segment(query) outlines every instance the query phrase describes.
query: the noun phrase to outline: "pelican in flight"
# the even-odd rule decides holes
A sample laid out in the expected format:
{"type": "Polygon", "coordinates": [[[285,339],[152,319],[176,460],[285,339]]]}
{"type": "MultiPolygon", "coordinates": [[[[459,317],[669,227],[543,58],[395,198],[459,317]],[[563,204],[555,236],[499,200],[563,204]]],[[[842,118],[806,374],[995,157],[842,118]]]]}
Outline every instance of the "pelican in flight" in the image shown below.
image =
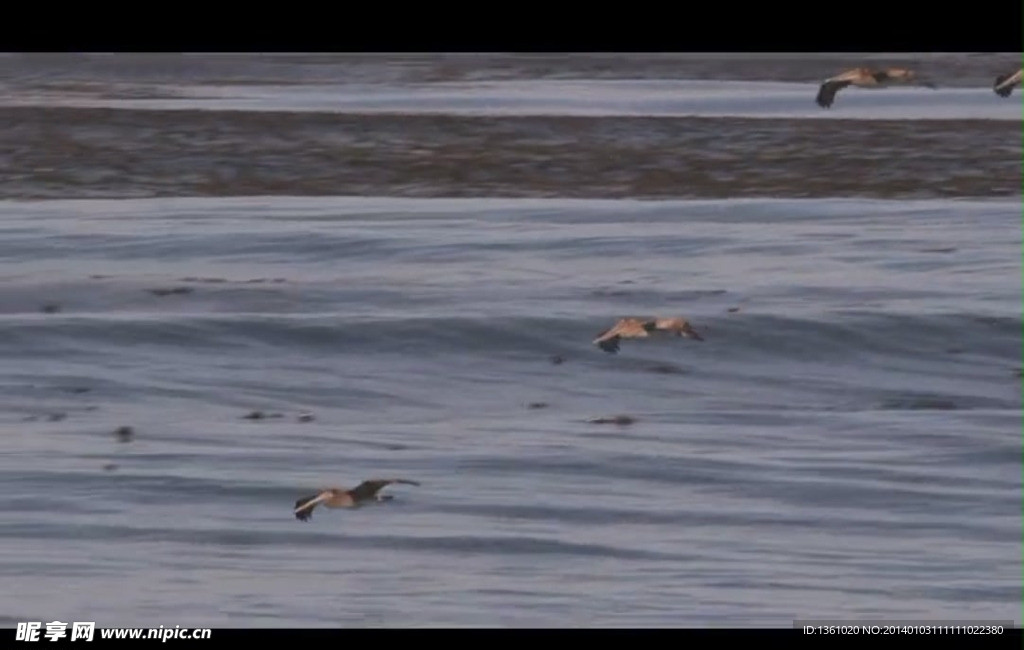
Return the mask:
{"type": "Polygon", "coordinates": [[[834,102],[836,94],[842,89],[852,85],[857,87],[872,88],[882,87],[894,84],[915,84],[934,89],[936,87],[933,83],[920,80],[915,71],[903,68],[891,68],[878,70],[863,67],[850,70],[825,80],[820,87],[816,99],[816,103],[823,108],[830,108],[834,102]]]}
{"type": "Polygon", "coordinates": [[[682,318],[655,318],[649,319],[625,318],[618,321],[614,326],[598,335],[593,343],[605,351],[613,354],[618,352],[620,347],[620,340],[624,338],[648,338],[652,332],[667,332],[677,336],[690,338],[700,341],[705,340],[693,328],[687,320],[682,318]]]}
{"type": "Polygon", "coordinates": [[[393,500],[393,496],[379,494],[384,487],[393,484],[405,484],[419,486],[419,482],[403,479],[372,479],[363,482],[351,489],[335,488],[329,488],[312,495],[301,498],[295,503],[294,514],[301,521],[309,520],[316,505],[322,505],[327,508],[357,508],[369,502],[383,502],[393,500]]]}
{"type": "Polygon", "coordinates": [[[1009,97],[1014,87],[1021,84],[1024,73],[1024,67],[1011,75],[1002,75],[997,77],[994,84],[993,89],[996,94],[1001,97],[1009,97]]]}

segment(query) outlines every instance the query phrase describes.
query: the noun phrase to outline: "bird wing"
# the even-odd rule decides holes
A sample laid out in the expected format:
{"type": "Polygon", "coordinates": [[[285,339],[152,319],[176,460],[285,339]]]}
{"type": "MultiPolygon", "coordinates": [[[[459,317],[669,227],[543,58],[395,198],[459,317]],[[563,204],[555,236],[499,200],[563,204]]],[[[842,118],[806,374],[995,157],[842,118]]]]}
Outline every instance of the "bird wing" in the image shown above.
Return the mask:
{"type": "Polygon", "coordinates": [[[639,330],[631,319],[621,319],[612,327],[599,334],[592,342],[606,352],[613,354],[619,352],[621,339],[624,335],[630,338],[636,338],[648,336],[646,323],[639,330]]]}
{"type": "Polygon", "coordinates": [[[419,482],[406,479],[372,479],[364,481],[351,490],[350,494],[356,501],[374,498],[381,489],[392,484],[406,484],[418,486],[419,482]]]}
{"type": "Polygon", "coordinates": [[[994,84],[993,89],[996,94],[1001,97],[1009,97],[1012,93],[1013,85],[1004,83],[1010,78],[1006,75],[1002,75],[997,77],[994,84]]]}
{"type": "Polygon", "coordinates": [[[840,90],[849,86],[852,82],[847,79],[837,78],[827,80],[821,84],[819,91],[816,97],[816,103],[823,108],[830,108],[834,101],[836,95],[840,90]]]}
{"type": "Polygon", "coordinates": [[[996,94],[1002,97],[1008,97],[1012,92],[1013,87],[1022,80],[1022,76],[1024,76],[1024,70],[1020,70],[1012,75],[1001,75],[996,78],[993,89],[996,94]]]}
{"type": "Polygon", "coordinates": [[[641,321],[631,318],[625,318],[620,320],[612,327],[599,334],[593,343],[598,344],[602,341],[618,337],[633,338],[648,337],[648,331],[653,328],[651,321],[641,321]]]}
{"type": "Polygon", "coordinates": [[[297,519],[304,521],[308,520],[311,516],[314,509],[317,505],[330,498],[331,494],[328,490],[301,498],[295,502],[294,513],[297,519]]]}

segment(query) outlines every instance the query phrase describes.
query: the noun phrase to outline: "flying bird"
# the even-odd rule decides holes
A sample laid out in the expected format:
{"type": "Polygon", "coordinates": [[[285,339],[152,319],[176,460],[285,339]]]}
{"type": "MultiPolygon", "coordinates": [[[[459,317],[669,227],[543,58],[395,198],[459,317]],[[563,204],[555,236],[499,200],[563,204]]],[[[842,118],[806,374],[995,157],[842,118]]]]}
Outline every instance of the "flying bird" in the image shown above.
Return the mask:
{"type": "Polygon", "coordinates": [[[619,352],[621,339],[645,338],[649,337],[651,333],[666,332],[677,336],[690,338],[700,341],[704,340],[702,336],[696,332],[687,320],[682,318],[654,318],[650,319],[630,318],[622,318],[613,327],[599,334],[593,342],[606,352],[613,354],[619,352]]]}
{"type": "Polygon", "coordinates": [[[327,508],[357,508],[369,502],[383,502],[393,500],[393,496],[379,494],[384,487],[393,484],[405,484],[419,486],[419,482],[403,479],[373,479],[362,482],[353,489],[329,488],[312,495],[301,498],[295,502],[294,511],[295,517],[301,521],[309,520],[316,505],[322,505],[327,508]]]}
{"type": "Polygon", "coordinates": [[[993,89],[996,94],[1001,97],[1010,97],[1014,87],[1021,84],[1024,73],[1024,67],[1011,75],[1002,75],[997,77],[994,83],[993,89]]]}
{"type": "Polygon", "coordinates": [[[921,85],[932,89],[936,88],[935,84],[921,80],[915,71],[903,68],[892,68],[876,70],[864,67],[860,67],[845,72],[825,80],[820,87],[816,99],[816,103],[823,108],[831,108],[837,93],[841,90],[849,86],[869,88],[877,88],[895,84],[909,85],[914,84],[921,85]]]}

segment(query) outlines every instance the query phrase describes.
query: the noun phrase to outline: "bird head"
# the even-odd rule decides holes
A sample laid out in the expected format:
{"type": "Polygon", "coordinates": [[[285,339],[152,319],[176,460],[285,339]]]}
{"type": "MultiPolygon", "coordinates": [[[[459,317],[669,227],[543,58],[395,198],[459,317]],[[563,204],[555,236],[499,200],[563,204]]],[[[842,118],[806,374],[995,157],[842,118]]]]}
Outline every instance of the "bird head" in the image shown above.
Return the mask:
{"type": "Polygon", "coordinates": [[[704,340],[702,336],[692,327],[688,321],[683,321],[677,333],[677,335],[700,341],[704,340]]]}

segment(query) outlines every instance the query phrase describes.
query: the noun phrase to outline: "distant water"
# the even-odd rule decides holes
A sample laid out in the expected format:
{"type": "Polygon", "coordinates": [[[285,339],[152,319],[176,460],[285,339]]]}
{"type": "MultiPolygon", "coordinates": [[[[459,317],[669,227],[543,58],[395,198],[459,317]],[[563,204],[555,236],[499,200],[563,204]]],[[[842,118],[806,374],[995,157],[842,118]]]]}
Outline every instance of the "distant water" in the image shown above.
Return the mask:
{"type": "MultiPolygon", "coordinates": [[[[829,116],[859,119],[868,151],[896,122],[906,134],[874,168],[858,162],[854,138],[830,170],[804,130],[820,126],[810,84],[647,80],[631,106],[626,81],[566,85],[556,101],[513,89],[549,87],[544,80],[502,86],[425,87],[452,122],[416,122],[404,141],[400,115],[334,133],[317,110],[359,113],[430,108],[397,82],[344,94],[332,88],[269,93],[252,77],[248,85],[200,102],[172,124],[137,99],[117,99],[119,117],[89,109],[16,109],[5,155],[23,161],[0,178],[0,399],[0,621],[95,620],[100,627],[485,626],[791,626],[794,619],[1021,619],[1022,487],[1020,97],[1003,102],[986,87],[843,93],[829,116]],[[619,125],[616,114],[660,115],[658,108],[701,114],[740,137],[718,167],[731,169],[733,193],[706,157],[694,172],[660,180],[658,201],[638,190],[637,173],[659,174],[650,157],[675,117],[619,125]],[[423,486],[393,486],[394,502],[349,512],[320,510],[305,524],[292,517],[292,503],[318,487],[392,476],[420,480],[423,486]],[[618,355],[605,354],[590,341],[625,315],[686,315],[706,338],[625,341],[618,355]],[[502,153],[510,128],[529,130],[542,150],[562,141],[596,171],[502,153]],[[584,149],[573,121],[511,123],[499,115],[553,104],[594,121],[584,149]],[[333,147],[348,147],[343,174],[365,173],[358,194],[307,190],[288,173],[324,174],[319,190],[337,182],[333,147]],[[245,116],[269,106],[310,144],[305,152],[245,116]],[[438,124],[426,161],[448,169],[444,177],[406,162],[438,124]],[[998,147],[973,152],[963,134],[981,123],[998,147]],[[231,108],[242,127],[218,131],[201,117],[231,108]],[[225,175],[255,158],[266,168],[263,176],[225,175]],[[463,187],[461,198],[428,196],[432,173],[437,187],[463,187]],[[596,176],[619,181],[614,193],[586,189],[596,176]],[[957,134],[925,118],[942,115],[963,121],[957,134]],[[761,87],[765,111],[789,121],[731,119],[759,113],[761,87]],[[484,107],[483,114],[461,126],[460,106],[484,107]],[[624,414],[630,425],[590,423],[591,418],[624,414]],[[120,443],[113,431],[133,426],[134,439],[120,443]],[[588,103],[583,86],[606,94],[588,103]]],[[[188,97],[198,81],[159,82],[188,97]]],[[[126,80],[91,72],[108,91],[126,80]]],[[[660,162],[669,175],[687,152],[660,162]]],[[[69,92],[57,104],[85,101],[69,92]]]]}
{"type": "Polygon", "coordinates": [[[819,83],[665,80],[531,80],[408,84],[382,88],[376,84],[251,85],[183,86],[167,90],[127,87],[76,88],[25,93],[0,99],[0,106],[115,108],[126,110],[182,110],[315,112],[353,114],[422,114],[506,116],[667,117],[716,117],[830,119],[976,119],[1021,121],[1022,113],[1020,101],[993,101],[993,93],[979,93],[977,88],[936,88],[915,87],[842,90],[832,109],[823,111],[813,102],[819,83]],[[150,93],[169,97],[146,98],[150,93]]]}

